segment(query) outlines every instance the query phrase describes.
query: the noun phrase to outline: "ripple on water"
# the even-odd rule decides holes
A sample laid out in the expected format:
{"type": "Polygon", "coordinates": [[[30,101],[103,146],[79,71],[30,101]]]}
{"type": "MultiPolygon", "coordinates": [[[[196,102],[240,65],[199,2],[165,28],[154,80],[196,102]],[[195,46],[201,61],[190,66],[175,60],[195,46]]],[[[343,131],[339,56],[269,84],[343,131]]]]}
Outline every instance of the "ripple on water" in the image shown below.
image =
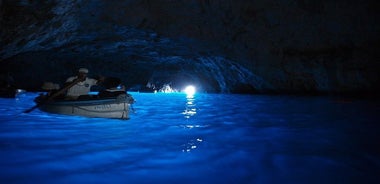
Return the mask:
{"type": "Polygon", "coordinates": [[[131,118],[125,121],[119,120],[58,115],[42,112],[37,109],[27,114],[21,112],[34,106],[33,99],[39,93],[27,93],[18,99],[0,99],[0,180],[7,182],[25,182],[32,181],[45,183],[108,182],[122,183],[127,179],[132,183],[167,182],[236,183],[317,183],[361,182],[368,183],[379,180],[380,160],[377,146],[379,123],[379,105],[375,102],[358,100],[347,103],[337,103],[329,97],[308,97],[249,95],[196,94],[192,99],[183,94],[159,94],[131,93],[136,100],[131,118]]]}

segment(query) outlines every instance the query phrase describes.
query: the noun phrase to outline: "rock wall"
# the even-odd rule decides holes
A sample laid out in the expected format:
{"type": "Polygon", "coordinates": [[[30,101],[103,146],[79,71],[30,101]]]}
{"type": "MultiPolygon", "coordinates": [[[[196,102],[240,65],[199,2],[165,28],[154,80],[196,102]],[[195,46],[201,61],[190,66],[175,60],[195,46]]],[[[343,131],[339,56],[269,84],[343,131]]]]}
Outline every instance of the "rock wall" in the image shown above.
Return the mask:
{"type": "Polygon", "coordinates": [[[48,79],[60,81],[75,71],[77,67],[84,66],[89,67],[96,74],[111,75],[121,77],[128,86],[143,85],[154,82],[158,85],[171,84],[178,88],[182,86],[178,80],[197,84],[199,88],[209,92],[278,92],[327,93],[372,92],[379,91],[379,55],[380,42],[379,7],[375,1],[367,0],[359,2],[347,0],[328,1],[304,0],[270,1],[222,0],[128,0],[123,1],[85,0],[68,1],[56,0],[45,1],[39,0],[32,1],[24,0],[13,1],[3,0],[1,4],[1,48],[0,53],[2,72],[12,71],[22,86],[33,88],[43,81],[48,79]],[[33,82],[28,75],[35,74],[33,82]]]}

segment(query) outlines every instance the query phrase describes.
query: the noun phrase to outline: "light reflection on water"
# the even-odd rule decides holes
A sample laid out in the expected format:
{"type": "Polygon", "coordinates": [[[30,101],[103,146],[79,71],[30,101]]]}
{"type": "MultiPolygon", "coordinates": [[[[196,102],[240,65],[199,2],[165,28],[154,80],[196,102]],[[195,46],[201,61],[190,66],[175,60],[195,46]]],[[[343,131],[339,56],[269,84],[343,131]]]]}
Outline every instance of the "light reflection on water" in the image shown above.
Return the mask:
{"type": "Polygon", "coordinates": [[[189,96],[188,94],[186,97],[187,102],[186,100],[186,102],[185,109],[183,113],[185,118],[188,119],[196,114],[196,108],[195,99],[193,95],[189,96]]]}
{"type": "Polygon", "coordinates": [[[21,112],[33,106],[33,99],[38,93],[27,93],[16,99],[0,99],[0,181],[7,183],[33,182],[38,183],[76,183],[81,182],[104,183],[156,183],[160,182],[189,183],[197,182],[206,183],[364,183],[379,181],[380,161],[380,153],[378,148],[378,141],[380,137],[378,119],[379,105],[375,102],[360,100],[313,97],[242,95],[200,94],[190,97],[180,93],[169,94],[161,93],[152,94],[144,93],[131,93],[136,100],[130,120],[120,120],[78,117],[50,114],[36,110],[26,114],[21,112]]]}

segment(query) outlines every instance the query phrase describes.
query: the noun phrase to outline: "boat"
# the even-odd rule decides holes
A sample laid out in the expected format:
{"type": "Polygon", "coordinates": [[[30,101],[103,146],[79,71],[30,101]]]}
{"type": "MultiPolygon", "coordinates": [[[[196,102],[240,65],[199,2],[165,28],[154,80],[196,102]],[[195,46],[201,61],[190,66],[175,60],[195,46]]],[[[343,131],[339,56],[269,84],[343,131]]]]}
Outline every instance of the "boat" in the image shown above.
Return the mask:
{"type": "Polygon", "coordinates": [[[132,96],[128,94],[121,94],[116,97],[100,98],[96,96],[91,96],[91,98],[86,98],[82,100],[63,100],[47,101],[41,100],[41,97],[37,97],[35,100],[37,104],[38,109],[42,111],[56,114],[71,115],[88,117],[103,118],[121,119],[126,120],[130,118],[129,113],[130,115],[131,104],[133,104],[134,100],[132,96]]]}

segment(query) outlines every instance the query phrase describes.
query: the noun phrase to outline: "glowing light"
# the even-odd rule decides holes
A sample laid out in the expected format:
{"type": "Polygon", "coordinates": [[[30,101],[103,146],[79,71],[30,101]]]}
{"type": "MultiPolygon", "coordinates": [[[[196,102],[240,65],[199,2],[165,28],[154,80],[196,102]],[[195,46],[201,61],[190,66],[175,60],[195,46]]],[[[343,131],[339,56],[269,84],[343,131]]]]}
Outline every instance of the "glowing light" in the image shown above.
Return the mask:
{"type": "Polygon", "coordinates": [[[184,90],[185,93],[189,96],[193,96],[194,95],[196,90],[195,91],[195,87],[190,85],[191,86],[187,86],[184,90]]]}

